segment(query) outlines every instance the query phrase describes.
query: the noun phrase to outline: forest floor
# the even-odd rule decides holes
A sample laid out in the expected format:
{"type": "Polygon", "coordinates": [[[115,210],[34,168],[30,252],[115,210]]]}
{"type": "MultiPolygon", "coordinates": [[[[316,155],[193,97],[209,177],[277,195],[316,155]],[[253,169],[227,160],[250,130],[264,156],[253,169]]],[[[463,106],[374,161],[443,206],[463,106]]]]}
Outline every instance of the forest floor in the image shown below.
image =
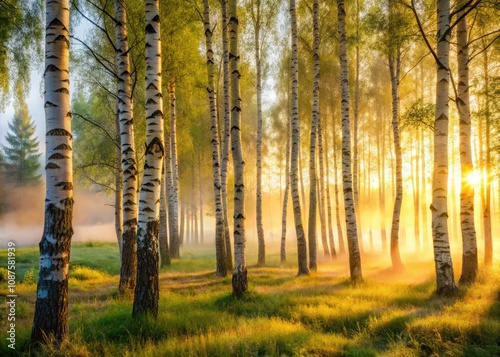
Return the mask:
{"type": "MultiPolygon", "coordinates": [[[[16,252],[16,350],[9,349],[6,338],[7,324],[7,304],[0,305],[0,355],[109,356],[377,356],[500,356],[500,280],[498,263],[492,272],[481,272],[476,283],[467,287],[460,286],[457,298],[443,299],[436,296],[433,263],[429,254],[414,254],[402,255],[407,262],[404,272],[397,274],[391,271],[388,260],[376,255],[363,257],[364,282],[354,285],[348,280],[348,262],[346,257],[335,260],[319,261],[319,271],[305,277],[298,277],[294,252],[289,253],[289,265],[280,267],[278,253],[267,257],[268,267],[260,268],[249,265],[257,259],[250,253],[248,259],[249,295],[241,299],[234,299],[231,293],[231,277],[215,278],[214,270],[213,246],[184,247],[181,252],[182,258],[161,269],[159,313],[156,321],[149,318],[131,319],[132,301],[117,294],[119,268],[118,251],[114,243],[74,243],[71,252],[69,317],[70,339],[60,350],[30,351],[28,345],[35,303],[38,256],[38,248],[19,248],[16,252]]],[[[7,284],[4,268],[0,273],[0,296],[7,297],[7,284]]],[[[6,267],[6,249],[0,252],[0,266],[6,267]]],[[[458,256],[455,260],[455,272],[458,281],[460,269],[458,256]]]]}

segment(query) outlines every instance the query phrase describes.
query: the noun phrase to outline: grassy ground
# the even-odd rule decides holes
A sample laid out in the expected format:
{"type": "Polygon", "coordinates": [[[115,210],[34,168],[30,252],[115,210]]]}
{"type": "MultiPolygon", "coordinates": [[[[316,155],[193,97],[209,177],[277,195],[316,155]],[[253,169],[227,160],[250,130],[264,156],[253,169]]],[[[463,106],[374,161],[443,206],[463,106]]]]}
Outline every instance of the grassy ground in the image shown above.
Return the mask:
{"type": "MultiPolygon", "coordinates": [[[[435,294],[433,266],[429,258],[407,264],[404,273],[396,275],[388,269],[387,261],[375,256],[363,258],[365,282],[353,286],[347,278],[347,262],[345,258],[329,264],[321,263],[319,272],[307,277],[296,277],[295,257],[290,253],[291,265],[279,268],[278,255],[269,255],[267,268],[249,267],[250,294],[242,300],[232,299],[230,278],[215,278],[211,247],[183,248],[182,259],[174,261],[171,267],[163,268],[160,277],[161,290],[159,315],[156,321],[146,318],[135,320],[131,319],[132,300],[117,297],[119,265],[116,246],[105,243],[75,244],[72,248],[70,279],[70,341],[59,351],[43,350],[39,355],[81,356],[385,356],[500,356],[500,278],[498,274],[481,272],[477,283],[469,287],[460,287],[459,297],[452,299],[440,299],[435,294]]],[[[36,294],[36,267],[38,263],[38,249],[25,248],[16,250],[17,291],[16,322],[17,336],[16,353],[29,355],[28,344],[36,294]]],[[[9,356],[6,339],[6,303],[0,306],[1,356],[9,356]]],[[[5,297],[7,283],[1,280],[0,294],[5,297]]],[[[6,265],[6,250],[0,253],[1,267],[6,265]]],[[[249,262],[257,261],[250,253],[249,262]]]]}

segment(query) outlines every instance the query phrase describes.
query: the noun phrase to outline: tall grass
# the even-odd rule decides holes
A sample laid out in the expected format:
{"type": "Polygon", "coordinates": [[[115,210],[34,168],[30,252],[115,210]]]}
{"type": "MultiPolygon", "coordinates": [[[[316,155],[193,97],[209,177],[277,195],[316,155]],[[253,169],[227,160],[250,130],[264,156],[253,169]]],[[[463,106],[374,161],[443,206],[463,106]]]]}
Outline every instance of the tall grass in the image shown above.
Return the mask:
{"type": "MultiPolygon", "coordinates": [[[[188,248],[182,259],[173,261],[172,267],[163,268],[160,277],[161,292],[158,318],[154,320],[147,316],[137,319],[131,317],[132,301],[117,296],[117,267],[110,256],[117,253],[113,245],[100,243],[93,246],[82,244],[73,246],[70,276],[70,340],[59,350],[30,351],[28,344],[37,284],[18,283],[17,328],[17,355],[90,356],[386,356],[500,356],[500,279],[496,271],[482,272],[474,285],[460,288],[459,297],[452,299],[441,299],[435,295],[432,261],[413,263],[409,262],[403,275],[394,275],[375,257],[363,260],[367,271],[365,282],[355,285],[350,283],[345,273],[345,259],[320,265],[319,272],[307,277],[296,277],[296,267],[279,268],[278,256],[269,256],[270,267],[263,268],[249,267],[250,294],[241,299],[232,298],[230,278],[215,278],[211,247],[188,248]]],[[[37,266],[37,258],[29,264],[20,248],[17,253],[26,271],[37,266]]],[[[0,356],[12,355],[3,338],[0,348],[0,356]]],[[[7,316],[4,303],[0,309],[1,316],[7,316]]],[[[6,322],[2,318],[0,328],[5,332],[6,322]]],[[[5,283],[0,289],[0,293],[6,294],[5,283]]],[[[33,257],[33,252],[27,249],[26,256],[33,257]]]]}

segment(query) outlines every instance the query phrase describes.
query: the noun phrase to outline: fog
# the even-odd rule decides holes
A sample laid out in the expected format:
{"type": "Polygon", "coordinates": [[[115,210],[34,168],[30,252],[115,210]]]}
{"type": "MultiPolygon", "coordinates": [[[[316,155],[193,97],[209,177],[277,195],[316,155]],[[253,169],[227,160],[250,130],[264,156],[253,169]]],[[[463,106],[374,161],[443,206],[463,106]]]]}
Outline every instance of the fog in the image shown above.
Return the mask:
{"type": "MultiPolygon", "coordinates": [[[[9,241],[15,242],[17,246],[37,246],[43,234],[45,185],[38,185],[31,187],[22,187],[5,190],[5,210],[0,216],[0,247],[4,249],[9,241]]],[[[114,229],[114,209],[110,204],[110,200],[103,195],[81,190],[74,190],[74,197],[75,203],[74,207],[73,226],[74,231],[73,242],[92,241],[117,241],[114,229]]]]}

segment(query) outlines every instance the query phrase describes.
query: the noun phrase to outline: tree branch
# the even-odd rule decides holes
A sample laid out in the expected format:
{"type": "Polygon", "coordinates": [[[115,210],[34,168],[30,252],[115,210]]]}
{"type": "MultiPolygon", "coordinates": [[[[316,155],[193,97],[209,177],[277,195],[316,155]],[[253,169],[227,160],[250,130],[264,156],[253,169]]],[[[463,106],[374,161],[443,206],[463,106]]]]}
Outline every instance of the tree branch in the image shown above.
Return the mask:
{"type": "Polygon", "coordinates": [[[85,121],[97,127],[103,131],[106,135],[113,143],[117,148],[121,149],[119,145],[118,144],[110,134],[103,126],[84,116],[78,113],[72,112],[72,114],[77,116],[81,118],[85,121]]]}

